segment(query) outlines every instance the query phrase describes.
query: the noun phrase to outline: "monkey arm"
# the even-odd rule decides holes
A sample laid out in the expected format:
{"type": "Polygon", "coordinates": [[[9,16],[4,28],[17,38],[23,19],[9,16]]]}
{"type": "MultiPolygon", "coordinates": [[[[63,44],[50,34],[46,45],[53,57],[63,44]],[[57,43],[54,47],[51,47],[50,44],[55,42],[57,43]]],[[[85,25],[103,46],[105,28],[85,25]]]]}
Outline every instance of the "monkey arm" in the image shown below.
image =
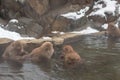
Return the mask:
{"type": "Polygon", "coordinates": [[[2,56],[2,58],[7,59],[9,56],[10,55],[6,52],[4,52],[2,56]]]}

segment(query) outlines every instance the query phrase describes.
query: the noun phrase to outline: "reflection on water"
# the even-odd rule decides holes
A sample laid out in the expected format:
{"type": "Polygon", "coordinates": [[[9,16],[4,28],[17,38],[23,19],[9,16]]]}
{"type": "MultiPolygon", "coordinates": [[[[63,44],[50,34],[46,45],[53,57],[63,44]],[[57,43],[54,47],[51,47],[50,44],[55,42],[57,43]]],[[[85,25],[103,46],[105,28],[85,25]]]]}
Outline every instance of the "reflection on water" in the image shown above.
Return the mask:
{"type": "MultiPolygon", "coordinates": [[[[71,44],[75,50],[79,53],[84,60],[84,64],[80,67],[76,69],[68,69],[64,68],[62,63],[61,63],[59,59],[53,57],[53,58],[50,62],[46,63],[36,64],[29,61],[22,64],[21,64],[14,62],[8,62],[0,60],[0,80],[120,80],[120,44],[119,40],[110,40],[103,36],[90,36],[88,37],[84,36],[80,41],[76,42],[78,44],[72,43],[74,44],[71,44]]],[[[57,53],[56,54],[57,56],[57,53]]]]}

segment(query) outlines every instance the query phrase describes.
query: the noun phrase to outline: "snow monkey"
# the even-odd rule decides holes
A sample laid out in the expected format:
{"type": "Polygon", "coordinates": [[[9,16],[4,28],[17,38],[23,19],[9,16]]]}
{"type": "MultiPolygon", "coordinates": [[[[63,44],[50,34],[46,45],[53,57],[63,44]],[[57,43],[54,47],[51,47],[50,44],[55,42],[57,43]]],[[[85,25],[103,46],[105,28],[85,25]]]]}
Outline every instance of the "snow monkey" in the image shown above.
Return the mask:
{"type": "Polygon", "coordinates": [[[27,54],[27,58],[30,58],[31,60],[37,62],[35,61],[39,62],[44,60],[48,60],[51,59],[52,56],[54,52],[53,44],[50,42],[44,42],[42,45],[32,50],[32,51],[28,56],[27,54]]]}
{"type": "Polygon", "coordinates": [[[108,25],[107,32],[108,36],[114,38],[119,38],[120,36],[120,29],[117,27],[116,27],[114,23],[109,23],[108,25]]]}
{"type": "Polygon", "coordinates": [[[65,66],[72,67],[74,67],[81,63],[82,60],[80,56],[79,56],[77,52],[75,52],[71,45],[67,45],[63,46],[63,52],[61,56],[62,60],[63,59],[65,66]]]}
{"type": "Polygon", "coordinates": [[[10,44],[5,50],[2,56],[3,59],[9,59],[17,61],[23,60],[23,56],[27,54],[27,51],[24,50],[24,48],[26,45],[25,41],[20,40],[22,41],[19,40],[17,41],[15,41],[10,44]]]}

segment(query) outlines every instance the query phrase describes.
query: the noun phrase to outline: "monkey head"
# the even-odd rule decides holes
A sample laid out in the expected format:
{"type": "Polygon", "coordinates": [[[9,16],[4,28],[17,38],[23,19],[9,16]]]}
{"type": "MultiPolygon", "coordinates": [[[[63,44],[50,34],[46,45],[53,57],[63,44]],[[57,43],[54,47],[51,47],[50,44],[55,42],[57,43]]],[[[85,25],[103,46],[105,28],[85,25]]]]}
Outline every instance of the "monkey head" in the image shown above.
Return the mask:
{"type": "Polygon", "coordinates": [[[50,59],[54,52],[53,44],[50,42],[44,42],[41,46],[42,52],[43,50],[43,55],[49,58],[50,59]]]}

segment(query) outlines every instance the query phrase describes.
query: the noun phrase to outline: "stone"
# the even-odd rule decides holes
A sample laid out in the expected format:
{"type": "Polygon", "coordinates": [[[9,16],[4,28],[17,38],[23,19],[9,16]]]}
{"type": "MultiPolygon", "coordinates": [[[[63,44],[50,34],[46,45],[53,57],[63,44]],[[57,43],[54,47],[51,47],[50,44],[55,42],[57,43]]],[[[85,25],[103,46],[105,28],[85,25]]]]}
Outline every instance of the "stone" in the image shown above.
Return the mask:
{"type": "Polygon", "coordinates": [[[23,36],[37,37],[39,33],[40,34],[41,34],[43,29],[41,25],[40,25],[32,19],[23,17],[21,18],[19,18],[18,22],[10,22],[9,20],[9,22],[5,28],[8,30],[18,32],[19,33],[23,36]]]}
{"type": "Polygon", "coordinates": [[[8,45],[12,42],[13,42],[13,40],[6,38],[0,38],[0,57],[1,57],[5,50],[8,45]]]}
{"type": "Polygon", "coordinates": [[[42,15],[48,11],[49,9],[49,0],[26,0],[26,4],[27,2],[30,6],[28,7],[31,7],[38,15],[42,15]]]}
{"type": "Polygon", "coordinates": [[[56,19],[52,25],[52,31],[64,31],[62,32],[70,31],[71,24],[71,20],[63,17],[61,16],[57,18],[56,19]]]}
{"type": "Polygon", "coordinates": [[[50,7],[51,9],[55,9],[65,5],[66,4],[68,0],[49,0],[50,7]]]}
{"type": "Polygon", "coordinates": [[[19,15],[18,15],[21,9],[21,7],[19,3],[18,3],[14,0],[1,0],[1,12],[0,10],[2,18],[6,19],[19,17],[19,15]]]}

